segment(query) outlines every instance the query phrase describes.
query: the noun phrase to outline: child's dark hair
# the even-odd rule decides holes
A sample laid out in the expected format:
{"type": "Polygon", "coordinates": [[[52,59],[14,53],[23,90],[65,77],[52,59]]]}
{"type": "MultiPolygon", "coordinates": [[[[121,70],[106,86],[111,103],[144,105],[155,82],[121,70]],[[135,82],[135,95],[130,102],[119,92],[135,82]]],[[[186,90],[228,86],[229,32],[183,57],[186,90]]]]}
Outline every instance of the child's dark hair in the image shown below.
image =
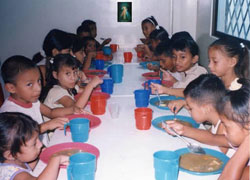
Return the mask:
{"type": "Polygon", "coordinates": [[[199,56],[199,48],[197,44],[189,33],[185,31],[183,31],[181,32],[175,33],[171,38],[171,46],[173,50],[180,51],[184,51],[188,48],[193,57],[197,55],[199,56]]]}
{"type": "Polygon", "coordinates": [[[215,109],[216,107],[217,101],[225,95],[226,91],[226,89],[221,79],[220,79],[216,76],[212,74],[204,74],[202,75],[190,82],[184,90],[184,94],[185,98],[189,97],[193,100],[199,104],[212,104],[215,109]]]}
{"type": "Polygon", "coordinates": [[[240,78],[249,78],[249,52],[247,46],[242,43],[240,43],[236,38],[232,38],[222,38],[215,41],[208,47],[211,48],[216,48],[220,50],[225,53],[228,57],[232,58],[233,57],[237,58],[237,63],[234,68],[234,71],[236,75],[240,78]]]}
{"type": "Polygon", "coordinates": [[[169,41],[169,35],[167,31],[162,27],[160,26],[159,28],[154,30],[150,33],[149,38],[152,40],[169,41]]]}
{"type": "MultiPolygon", "coordinates": [[[[53,49],[58,49],[56,50],[60,51],[64,49],[70,49],[72,46],[72,39],[68,33],[64,31],[56,29],[53,29],[47,34],[44,40],[42,49],[43,49],[44,52],[46,57],[53,57],[52,52],[53,49]]],[[[44,54],[43,56],[40,52],[36,54],[35,54],[32,59],[36,64],[40,62],[44,57],[45,59],[44,54]]]]}
{"type": "Polygon", "coordinates": [[[250,100],[250,80],[242,78],[238,80],[238,83],[242,84],[242,86],[240,89],[233,91],[228,91],[225,96],[218,101],[217,106],[217,110],[220,114],[225,116],[227,119],[232,120],[236,122],[241,124],[243,127],[247,127],[244,125],[249,125],[250,121],[250,104],[249,106],[250,100]]]}
{"type": "Polygon", "coordinates": [[[3,112],[5,113],[0,113],[0,145],[1,143],[0,150],[0,161],[1,163],[5,161],[6,160],[3,154],[4,154],[8,149],[14,158],[19,151],[20,153],[20,149],[22,145],[27,145],[24,143],[31,139],[32,136],[34,132],[40,133],[39,132],[39,126],[37,122],[35,121],[29,116],[22,113],[14,112],[3,112]]]}
{"type": "Polygon", "coordinates": [[[90,34],[90,31],[89,26],[85,25],[80,25],[77,29],[76,34],[77,32],[78,37],[79,36],[84,32],[86,32],[90,34]]]}
{"type": "Polygon", "coordinates": [[[15,55],[8,58],[3,64],[1,68],[1,73],[4,83],[10,83],[15,84],[16,82],[16,78],[18,74],[28,70],[35,68],[37,68],[35,64],[28,58],[24,56],[19,55],[15,55]]]}
{"type": "MultiPolygon", "coordinates": [[[[59,54],[55,56],[53,60],[51,60],[51,62],[46,65],[46,85],[42,91],[40,98],[41,101],[43,102],[45,99],[49,91],[54,85],[58,84],[58,80],[53,77],[53,71],[58,72],[61,68],[61,67],[65,66],[72,67],[73,70],[78,68],[80,62],[75,58],[69,54],[59,54]]],[[[75,90],[72,91],[74,92],[68,92],[71,93],[75,93],[75,90]]]]}
{"type": "Polygon", "coordinates": [[[87,46],[90,40],[91,41],[95,41],[96,43],[96,41],[93,37],[87,36],[89,37],[84,37],[83,40],[83,46],[86,51],[87,46]]]}
{"type": "Polygon", "coordinates": [[[96,25],[96,22],[92,20],[85,20],[80,24],[83,26],[89,27],[89,25],[96,25]]]}
{"type": "Polygon", "coordinates": [[[158,25],[158,23],[154,17],[155,16],[151,16],[143,20],[141,24],[142,24],[142,25],[146,23],[150,23],[154,25],[156,28],[158,25]]]}
{"type": "Polygon", "coordinates": [[[167,57],[172,57],[172,53],[171,48],[170,41],[163,41],[159,43],[156,48],[154,52],[155,57],[156,56],[160,56],[163,55],[167,57]]]}
{"type": "Polygon", "coordinates": [[[76,38],[75,39],[73,43],[72,50],[73,53],[75,53],[83,49],[84,49],[84,44],[85,42],[83,38],[78,37],[76,38]]]}

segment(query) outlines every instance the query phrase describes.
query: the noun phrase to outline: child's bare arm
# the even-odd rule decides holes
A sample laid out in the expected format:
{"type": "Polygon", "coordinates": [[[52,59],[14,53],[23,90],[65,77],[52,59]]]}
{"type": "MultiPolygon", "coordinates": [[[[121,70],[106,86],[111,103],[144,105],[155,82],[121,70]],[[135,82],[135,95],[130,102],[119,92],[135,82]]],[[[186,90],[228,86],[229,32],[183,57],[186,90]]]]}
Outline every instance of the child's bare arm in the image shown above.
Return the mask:
{"type": "Polygon", "coordinates": [[[89,52],[83,64],[83,70],[88,70],[90,67],[92,59],[96,57],[96,51],[92,51],[94,52],[89,52]]]}
{"type": "Polygon", "coordinates": [[[249,166],[246,166],[250,156],[249,153],[249,135],[248,135],[240,146],[237,151],[228,162],[225,167],[222,173],[219,178],[219,180],[226,180],[231,179],[236,180],[245,179],[249,179],[249,166]]]}
{"type": "Polygon", "coordinates": [[[184,97],[183,91],[185,90],[182,88],[168,88],[158,84],[152,83],[151,84],[152,93],[155,93],[156,89],[157,90],[159,94],[166,94],[180,97],[184,97]]]}
{"type": "Polygon", "coordinates": [[[64,125],[65,124],[69,121],[68,118],[58,117],[59,118],[55,118],[45,122],[41,124],[40,125],[40,132],[43,133],[49,130],[53,130],[59,128],[59,129],[63,129],[64,125]]]}

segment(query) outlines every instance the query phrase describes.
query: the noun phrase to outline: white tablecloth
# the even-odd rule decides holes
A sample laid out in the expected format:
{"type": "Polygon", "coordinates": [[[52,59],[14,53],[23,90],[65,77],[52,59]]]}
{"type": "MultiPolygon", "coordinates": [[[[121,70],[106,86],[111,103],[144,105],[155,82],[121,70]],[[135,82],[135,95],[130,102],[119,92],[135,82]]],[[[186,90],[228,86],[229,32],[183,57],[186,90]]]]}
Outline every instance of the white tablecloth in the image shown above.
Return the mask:
{"type": "MultiPolygon", "coordinates": [[[[87,143],[94,145],[100,150],[100,156],[97,163],[96,180],[154,180],[153,153],[160,150],[175,150],[186,147],[182,141],[152,127],[148,130],[142,131],[136,129],[134,115],[135,103],[133,93],[134,90],[143,88],[141,84],[146,80],[140,75],[143,73],[149,71],[139,67],[139,63],[135,63],[136,58],[133,58],[133,63],[124,65],[124,73],[123,82],[120,84],[115,84],[114,92],[108,102],[108,104],[112,102],[118,102],[120,107],[119,119],[112,119],[107,107],[106,109],[106,113],[100,117],[102,122],[99,126],[91,130],[89,136],[87,143]]],[[[72,142],[70,132],[65,137],[62,130],[56,130],[49,145],[53,145],[66,142],[72,142]]],[[[219,175],[205,176],[197,176],[180,171],[178,180],[213,180],[217,179],[219,175]]],[[[149,107],[153,109],[153,119],[160,116],[167,115],[172,115],[171,111],[161,110],[149,105],[149,107]]],[[[46,165],[40,160],[33,174],[38,175],[43,170],[46,165]]],[[[66,169],[61,169],[59,175],[58,180],[67,180],[66,169]]],[[[122,63],[122,50],[114,56],[114,62],[122,63]]],[[[188,112],[183,108],[178,114],[189,116],[188,112]]],[[[218,150],[218,148],[206,145],[202,145],[203,147],[207,147],[218,150]]],[[[187,140],[194,142],[191,138],[187,140]]],[[[89,106],[87,106],[87,110],[89,110],[89,106]]]]}

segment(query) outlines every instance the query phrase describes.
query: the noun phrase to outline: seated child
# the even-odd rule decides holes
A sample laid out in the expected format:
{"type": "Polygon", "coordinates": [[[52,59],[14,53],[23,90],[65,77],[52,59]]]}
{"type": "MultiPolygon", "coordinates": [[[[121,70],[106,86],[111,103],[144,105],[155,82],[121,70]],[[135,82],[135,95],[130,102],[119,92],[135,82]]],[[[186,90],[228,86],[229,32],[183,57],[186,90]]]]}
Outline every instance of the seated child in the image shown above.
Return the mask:
{"type": "Polygon", "coordinates": [[[55,57],[53,61],[47,70],[48,73],[47,76],[48,81],[43,95],[44,100],[44,104],[53,109],[59,107],[72,107],[76,106],[80,108],[84,108],[87,103],[92,91],[98,84],[102,83],[102,79],[96,76],[88,83],[81,95],[77,101],[74,100],[74,96],[79,91],[79,87],[77,86],[78,78],[78,61],[74,57],[69,54],[62,54],[55,57]]]}
{"type": "Polygon", "coordinates": [[[91,36],[89,27],[87,26],[80,25],[77,29],[76,32],[78,37],[84,38],[82,37],[87,37],[91,36]]]}
{"type": "Polygon", "coordinates": [[[229,161],[226,165],[219,179],[220,180],[229,180],[227,179],[242,180],[249,179],[249,156],[250,158],[249,150],[250,114],[250,81],[246,79],[239,79],[238,81],[243,86],[239,89],[234,91],[229,91],[217,104],[217,110],[220,114],[220,118],[225,128],[224,134],[229,143],[232,148],[236,150],[236,152],[229,161]]]}
{"type": "MultiPolygon", "coordinates": [[[[29,59],[23,56],[12,56],[6,60],[3,64],[1,68],[2,77],[5,84],[5,89],[11,94],[4,102],[0,109],[0,112],[21,112],[30,116],[36,121],[40,124],[40,132],[43,133],[59,128],[63,128],[64,124],[68,122],[68,119],[63,117],[70,114],[84,112],[81,108],[75,107],[51,109],[47,106],[41,103],[38,99],[40,95],[41,91],[41,79],[39,71],[36,65],[29,59]],[[50,121],[44,122],[42,115],[47,117],[51,119],[50,121]]],[[[43,143],[47,144],[48,142],[47,135],[43,135],[43,143]]]]}
{"type": "Polygon", "coordinates": [[[199,76],[199,75],[207,73],[207,70],[203,67],[198,65],[199,53],[199,49],[197,44],[193,39],[191,36],[187,36],[186,33],[182,36],[184,37],[175,38],[171,39],[171,45],[173,57],[174,62],[175,61],[176,70],[180,73],[181,77],[180,81],[174,83],[173,88],[169,88],[161,86],[162,85],[151,83],[152,89],[153,94],[156,90],[158,90],[158,93],[163,94],[168,94],[170,95],[183,97],[183,91],[186,86],[193,80],[199,76]]]}
{"type": "Polygon", "coordinates": [[[47,166],[37,178],[31,175],[32,170],[34,169],[39,159],[39,156],[42,150],[43,145],[39,138],[39,127],[38,123],[31,118],[31,117],[21,113],[15,112],[7,112],[3,113],[0,113],[0,145],[1,143],[0,152],[0,180],[18,180],[51,179],[57,179],[58,174],[60,165],[67,165],[69,160],[69,156],[60,155],[51,157],[47,166]]]}
{"type": "Polygon", "coordinates": [[[85,58],[83,65],[83,70],[88,70],[90,68],[92,60],[95,59],[96,55],[97,55],[96,42],[94,38],[92,37],[86,37],[84,38],[83,39],[83,46],[85,54],[86,55],[85,58]]]}
{"type": "Polygon", "coordinates": [[[111,42],[111,38],[104,39],[104,40],[101,45],[99,42],[94,38],[96,38],[97,34],[97,31],[96,22],[95,22],[91,20],[84,20],[81,25],[84,26],[88,27],[89,28],[91,37],[95,39],[96,44],[96,47],[97,51],[102,50],[102,48],[106,45],[111,42]]]}
{"type": "Polygon", "coordinates": [[[166,123],[172,128],[179,134],[196,140],[202,143],[221,147],[221,149],[224,153],[228,150],[225,148],[229,147],[229,146],[225,137],[223,134],[224,127],[216,110],[216,105],[217,101],[225,95],[226,91],[225,87],[223,83],[219,78],[214,75],[210,74],[199,75],[201,76],[190,82],[184,91],[185,99],[189,110],[193,119],[198,123],[202,123],[206,121],[210,122],[213,125],[210,131],[195,128],[187,126],[182,124],[177,121],[167,121],[166,123]]]}

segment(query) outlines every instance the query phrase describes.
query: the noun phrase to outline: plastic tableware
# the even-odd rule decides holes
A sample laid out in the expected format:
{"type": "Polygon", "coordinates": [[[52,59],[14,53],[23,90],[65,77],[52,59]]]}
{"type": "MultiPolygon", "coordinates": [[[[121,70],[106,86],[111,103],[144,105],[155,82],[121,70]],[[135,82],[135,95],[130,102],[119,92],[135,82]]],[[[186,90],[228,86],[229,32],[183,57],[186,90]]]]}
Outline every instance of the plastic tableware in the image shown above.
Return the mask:
{"type": "Polygon", "coordinates": [[[146,89],[150,90],[151,95],[152,94],[151,87],[150,88],[151,83],[160,84],[161,84],[161,80],[159,79],[151,79],[147,81],[144,83],[144,89],[146,89]]]}
{"type": "Polygon", "coordinates": [[[82,152],[84,153],[77,153],[69,157],[69,165],[67,168],[67,174],[68,180],[93,180],[95,179],[96,163],[96,156],[90,153],[82,152]]]}
{"type": "MultiPolygon", "coordinates": [[[[169,120],[173,120],[174,119],[174,115],[170,115],[166,116],[161,116],[156,118],[152,120],[152,126],[161,131],[166,133],[166,131],[159,126],[161,123],[169,120]]],[[[192,126],[193,127],[195,128],[199,128],[199,124],[194,121],[191,117],[186,116],[176,115],[176,117],[175,115],[176,119],[186,122],[190,123],[192,126]]]]}
{"type": "MultiPolygon", "coordinates": [[[[219,159],[223,162],[223,164],[221,168],[215,171],[209,172],[197,172],[188,170],[181,167],[179,167],[179,170],[190,174],[198,175],[203,176],[216,174],[220,174],[223,170],[225,166],[229,159],[224,153],[211,149],[205,148],[204,149],[206,153],[206,154],[211,155],[219,159]]],[[[180,155],[180,156],[184,154],[189,153],[189,152],[188,148],[181,148],[183,149],[179,149],[175,151],[176,153],[180,155]]]]}
{"type": "Polygon", "coordinates": [[[112,51],[110,47],[108,46],[107,46],[103,47],[102,51],[103,49],[103,54],[106,55],[111,55],[112,51]]]}
{"type": "MultiPolygon", "coordinates": [[[[158,105],[159,101],[158,97],[154,97],[149,100],[150,105],[151,105],[160,109],[166,110],[170,110],[169,109],[166,104],[166,106],[164,106],[161,105],[161,106],[158,105]]],[[[162,96],[160,97],[163,104],[165,100],[165,102],[167,101],[178,100],[185,99],[181,97],[171,96],[162,96]]]]}
{"type": "MultiPolygon", "coordinates": [[[[40,159],[47,165],[52,155],[59,152],[66,150],[79,150],[81,152],[88,152],[93,154],[97,157],[95,158],[98,159],[100,153],[97,147],[94,146],[87,143],[73,142],[70,142],[66,143],[62,143],[58,144],[48,147],[42,151],[40,155],[40,159]]],[[[67,166],[63,165],[60,165],[61,168],[65,168],[67,166]]]]}
{"type": "Polygon", "coordinates": [[[149,103],[150,92],[149,90],[141,89],[137,89],[139,90],[135,90],[134,93],[135,103],[136,107],[147,107],[149,103]]]}
{"type": "Polygon", "coordinates": [[[141,51],[137,51],[137,56],[138,58],[142,58],[143,56],[143,52],[141,51]]]}
{"type": "Polygon", "coordinates": [[[147,79],[149,80],[152,79],[160,79],[159,72],[150,72],[146,73],[143,73],[142,76],[147,79]]]}
{"type": "Polygon", "coordinates": [[[112,94],[113,92],[114,83],[112,79],[110,78],[108,79],[103,79],[103,83],[101,85],[102,92],[109,93],[107,94],[112,94]]]}
{"type": "Polygon", "coordinates": [[[112,104],[111,102],[108,106],[109,111],[112,119],[117,119],[119,117],[120,107],[118,103],[114,102],[112,104]]]}
{"type": "Polygon", "coordinates": [[[124,52],[124,62],[126,63],[130,63],[132,60],[133,55],[132,52],[124,52]]]}
{"type": "Polygon", "coordinates": [[[110,47],[113,53],[116,52],[119,47],[119,45],[117,44],[110,44],[110,47]]]}
{"type": "Polygon", "coordinates": [[[114,83],[121,83],[122,81],[124,68],[122,64],[112,64],[112,65],[108,67],[108,71],[110,76],[113,80],[114,83]]]}
{"type": "Polygon", "coordinates": [[[94,76],[103,77],[106,73],[107,75],[107,71],[101,70],[84,70],[85,75],[90,78],[93,78],[94,76]]]}
{"type": "Polygon", "coordinates": [[[103,70],[104,68],[104,60],[98,59],[97,59],[93,62],[95,62],[95,66],[97,70],[103,70]]]}
{"type": "Polygon", "coordinates": [[[152,64],[154,66],[159,66],[159,64],[160,66],[159,61],[143,61],[145,62],[140,62],[140,66],[141,66],[145,69],[149,68],[147,66],[148,64],[152,64]]]}
{"type": "Polygon", "coordinates": [[[73,119],[64,125],[64,133],[66,136],[66,129],[68,125],[70,128],[71,135],[73,142],[86,142],[88,140],[89,134],[89,127],[90,121],[88,119],[84,118],[77,118],[73,119]]]}
{"type": "Polygon", "coordinates": [[[173,151],[165,151],[161,150],[163,151],[158,151],[153,154],[154,161],[155,177],[156,180],[176,180],[178,179],[179,165],[179,161],[180,157],[179,154],[173,151]]]}
{"type": "Polygon", "coordinates": [[[150,129],[151,125],[152,115],[152,109],[148,108],[143,108],[143,107],[141,108],[136,108],[134,111],[136,123],[136,128],[140,130],[146,130],[150,129]]]}
{"type": "Polygon", "coordinates": [[[96,115],[101,115],[105,113],[106,111],[107,97],[105,95],[101,94],[95,94],[91,95],[90,102],[91,100],[91,112],[96,115]]]}

